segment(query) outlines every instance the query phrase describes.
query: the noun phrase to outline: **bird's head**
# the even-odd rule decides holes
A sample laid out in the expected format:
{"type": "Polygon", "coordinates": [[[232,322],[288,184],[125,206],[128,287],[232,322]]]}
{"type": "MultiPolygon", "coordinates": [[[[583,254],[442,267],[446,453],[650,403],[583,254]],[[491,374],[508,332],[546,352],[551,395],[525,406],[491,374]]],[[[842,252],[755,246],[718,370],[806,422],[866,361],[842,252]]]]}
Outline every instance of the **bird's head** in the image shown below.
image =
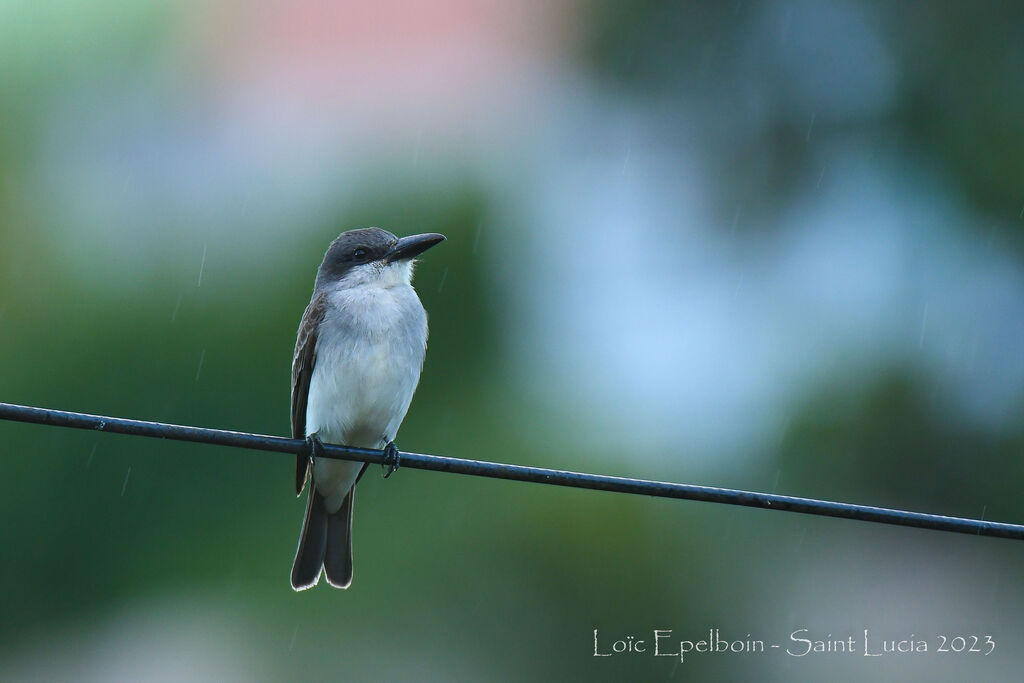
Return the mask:
{"type": "Polygon", "coordinates": [[[436,233],[426,233],[400,238],[385,230],[378,228],[365,228],[344,232],[331,243],[318,270],[316,288],[320,289],[335,284],[345,287],[354,287],[364,285],[392,286],[407,284],[411,281],[413,260],[426,250],[446,239],[444,235],[436,233]]]}

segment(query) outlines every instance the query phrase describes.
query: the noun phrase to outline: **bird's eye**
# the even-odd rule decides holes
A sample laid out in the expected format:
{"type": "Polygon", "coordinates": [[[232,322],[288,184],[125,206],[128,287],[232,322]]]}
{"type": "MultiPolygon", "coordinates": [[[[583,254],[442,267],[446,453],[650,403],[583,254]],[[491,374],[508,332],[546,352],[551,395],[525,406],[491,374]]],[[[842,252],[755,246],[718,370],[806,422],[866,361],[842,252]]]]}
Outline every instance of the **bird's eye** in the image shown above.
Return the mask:
{"type": "Polygon", "coordinates": [[[368,250],[361,248],[357,248],[353,253],[353,258],[357,260],[365,260],[368,254],[368,250]]]}

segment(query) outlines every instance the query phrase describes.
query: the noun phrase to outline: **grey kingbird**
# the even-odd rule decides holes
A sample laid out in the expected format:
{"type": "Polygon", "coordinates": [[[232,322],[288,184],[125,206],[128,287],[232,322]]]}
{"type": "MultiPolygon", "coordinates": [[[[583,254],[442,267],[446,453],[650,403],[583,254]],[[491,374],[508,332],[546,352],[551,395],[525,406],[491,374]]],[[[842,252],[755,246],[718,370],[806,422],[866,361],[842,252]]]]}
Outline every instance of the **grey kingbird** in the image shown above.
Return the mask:
{"type": "Polygon", "coordinates": [[[316,457],[322,442],[388,451],[393,459],[397,454],[393,441],[410,404],[421,373],[427,341],[427,320],[425,311],[411,283],[413,258],[445,239],[442,234],[430,233],[400,238],[377,227],[344,232],[331,243],[317,272],[313,294],[300,322],[292,366],[291,420],[293,437],[310,441],[310,453],[297,456],[296,495],[301,495],[311,469],[312,478],[303,526],[291,574],[291,585],[297,591],[317,585],[322,569],[332,587],[347,588],[353,579],[352,524],[354,486],[367,467],[366,463],[316,457]]]}

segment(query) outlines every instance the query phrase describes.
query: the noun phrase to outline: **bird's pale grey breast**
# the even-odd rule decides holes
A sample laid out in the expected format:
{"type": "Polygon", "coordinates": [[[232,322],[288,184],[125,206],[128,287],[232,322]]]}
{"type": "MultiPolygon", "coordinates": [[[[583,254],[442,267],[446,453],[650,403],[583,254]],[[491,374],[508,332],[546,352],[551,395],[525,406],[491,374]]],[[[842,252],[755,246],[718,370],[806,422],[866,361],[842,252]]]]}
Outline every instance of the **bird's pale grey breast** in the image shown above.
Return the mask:
{"type": "MultiPolygon", "coordinates": [[[[323,441],[367,448],[381,448],[394,438],[407,411],[418,382],[424,358],[427,336],[426,314],[412,287],[402,285],[383,290],[363,288],[341,289],[330,293],[316,348],[317,364],[311,379],[306,418],[306,435],[317,433],[323,441]]],[[[314,464],[314,480],[328,502],[329,510],[341,501],[361,469],[360,464],[342,461],[321,461],[314,464]]]]}

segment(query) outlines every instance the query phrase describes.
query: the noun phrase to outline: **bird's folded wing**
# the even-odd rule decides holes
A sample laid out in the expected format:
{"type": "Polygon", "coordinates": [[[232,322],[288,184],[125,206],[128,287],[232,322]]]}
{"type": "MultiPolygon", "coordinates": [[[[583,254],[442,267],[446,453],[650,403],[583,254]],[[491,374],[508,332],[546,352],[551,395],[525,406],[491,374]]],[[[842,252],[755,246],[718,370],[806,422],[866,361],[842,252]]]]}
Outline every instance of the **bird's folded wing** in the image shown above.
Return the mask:
{"type": "MultiPolygon", "coordinates": [[[[291,416],[292,438],[304,439],[307,404],[310,383],[316,359],[316,350],[319,328],[324,316],[326,305],[326,294],[320,293],[314,295],[304,313],[299,326],[293,360],[291,378],[292,389],[291,398],[291,416]]],[[[306,483],[309,467],[309,455],[299,454],[296,460],[296,474],[295,483],[297,495],[301,495],[306,483]]]]}

